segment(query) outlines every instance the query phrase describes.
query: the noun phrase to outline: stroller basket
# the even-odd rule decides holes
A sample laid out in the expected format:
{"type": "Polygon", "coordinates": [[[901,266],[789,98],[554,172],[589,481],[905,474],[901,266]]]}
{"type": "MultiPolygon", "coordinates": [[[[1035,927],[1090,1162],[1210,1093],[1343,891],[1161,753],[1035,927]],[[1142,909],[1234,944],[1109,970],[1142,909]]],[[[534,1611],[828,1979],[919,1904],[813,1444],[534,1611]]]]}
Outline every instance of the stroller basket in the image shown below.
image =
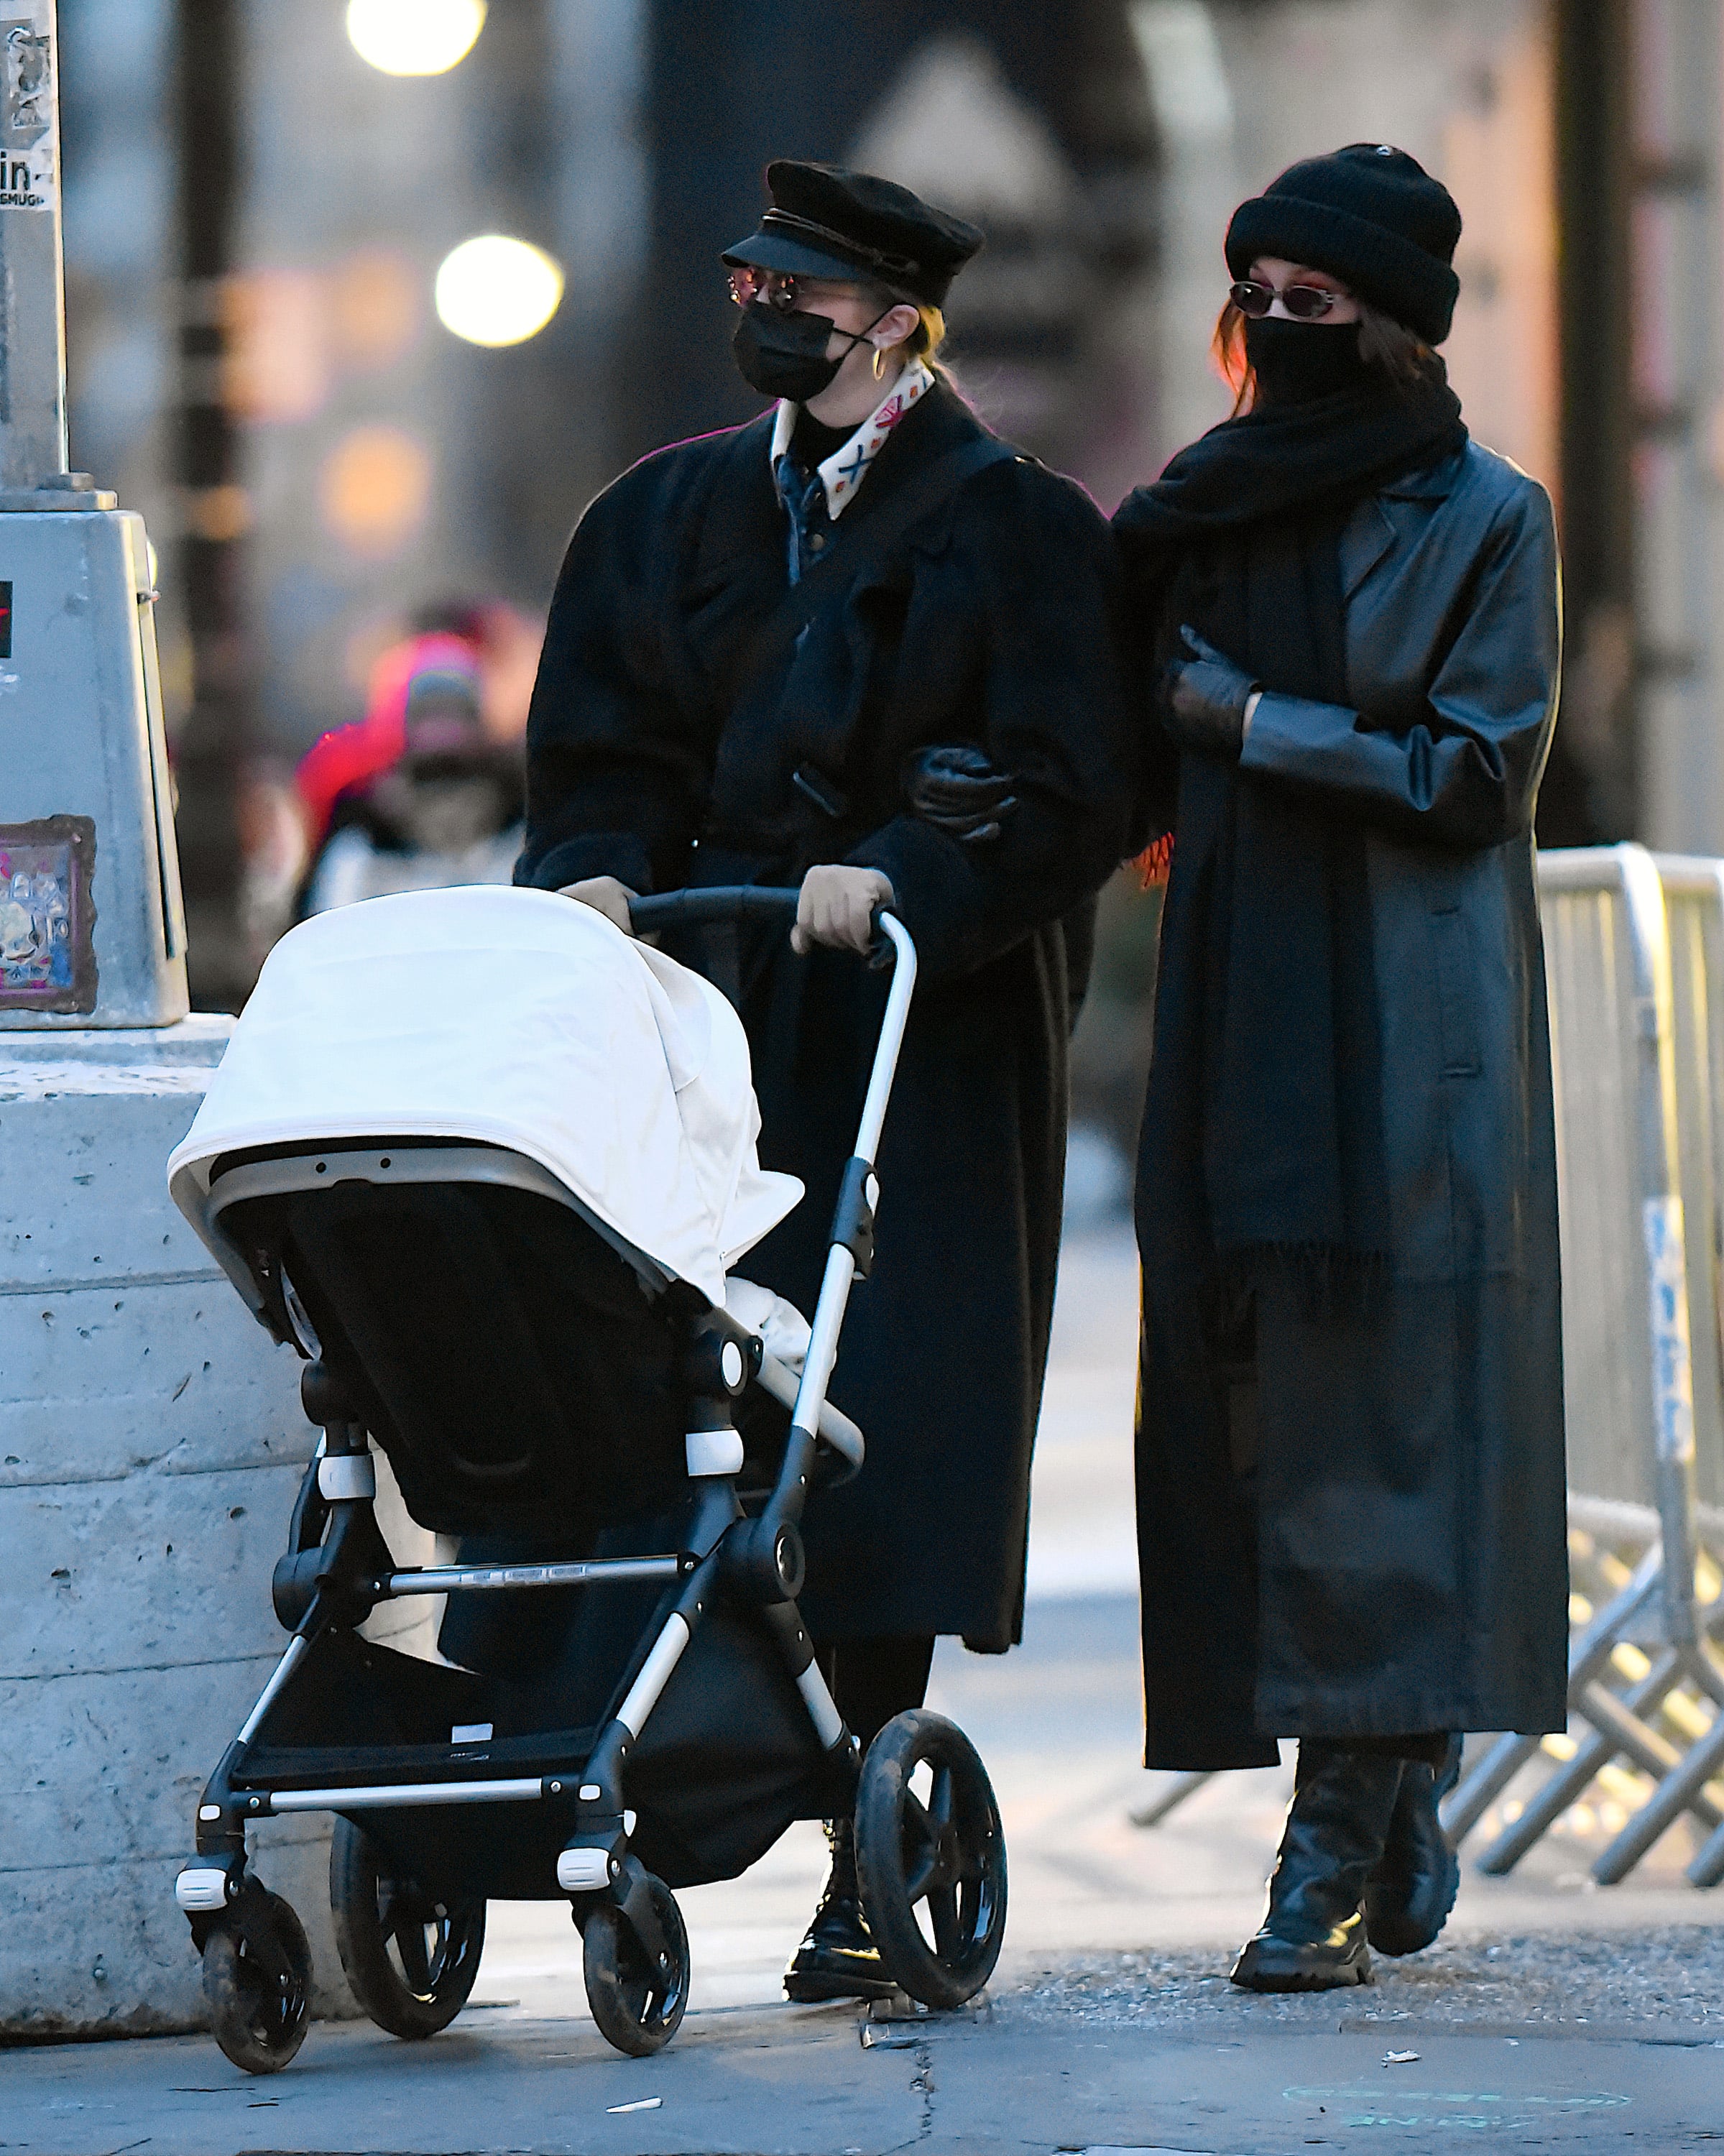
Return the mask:
{"type": "MultiPolygon", "coordinates": [[[[174,1163],[175,1192],[261,1320],[305,1357],[301,1396],[323,1438],[302,1485],[273,1588],[287,1650],[204,1791],[177,1897],[192,1925],[218,2041],[242,2067],[269,2071],[293,2057],[305,2029],[310,1967],[297,1918],[249,1867],[247,1824],[299,1810],[336,1813],[331,1889],[344,1968],[362,2004],[386,2029],[425,2035],[459,2013],[476,1975],[487,1899],[567,1897],[582,1934],[589,1998],[605,2035],[626,2051],[653,2051],[675,2031],[687,1999],[688,1947],[671,1888],[741,1872],[797,1818],[856,1813],[865,1893],[891,1974],[929,2004],[953,2005],[986,1981],[1003,1933],[1003,1843],[985,1773],[960,1733],[933,1715],[900,1717],[860,1762],[798,1616],[803,1507],[819,1485],[863,1466],[862,1435],[825,1400],[851,1286],[871,1265],[875,1154],[915,983],[914,947],[889,913],[877,925],[895,968],[854,1155],[846,1168],[802,1368],[793,1372],[726,1306],[696,1228],[747,1201],[759,1234],[763,1180],[723,1132],[752,1106],[738,1021],[711,989],[565,900],[500,891],[409,895],[323,916],[285,940],[259,988],[254,1038],[269,1048],[309,968],[323,968],[305,1008],[349,998],[357,1036],[399,985],[418,941],[491,937],[569,949],[623,1014],[650,1009],[666,1042],[654,1070],[678,1083],[675,1111],[718,1135],[690,1175],[658,1177],[685,1224],[677,1264],[627,1229],[630,1190],[552,1164],[598,1155],[583,1130],[536,1152],[424,1105],[403,1122],[294,1139],[209,1101],[174,1163]],[[372,1441],[387,1455],[412,1517],[459,1544],[453,1563],[401,1567],[377,1525],[372,1441]],[[436,1662],[367,1640],[364,1620],[390,1599],[448,1596],[436,1662]],[[687,1012],[720,1076],[742,1080],[701,1103],[674,1020],[687,1012]],[[770,1488],[747,1489],[741,1424],[772,1437],[770,1488]],[[917,1758],[934,1774],[926,1808],[908,1783],[917,1758]]],[[[754,889],[680,893],[635,903],[636,929],[791,916],[798,894],[754,889]]],[[[308,1098],[330,1060],[306,1058],[308,1098]]],[[[401,1030],[386,1009],[367,1039],[401,1030]]]]}

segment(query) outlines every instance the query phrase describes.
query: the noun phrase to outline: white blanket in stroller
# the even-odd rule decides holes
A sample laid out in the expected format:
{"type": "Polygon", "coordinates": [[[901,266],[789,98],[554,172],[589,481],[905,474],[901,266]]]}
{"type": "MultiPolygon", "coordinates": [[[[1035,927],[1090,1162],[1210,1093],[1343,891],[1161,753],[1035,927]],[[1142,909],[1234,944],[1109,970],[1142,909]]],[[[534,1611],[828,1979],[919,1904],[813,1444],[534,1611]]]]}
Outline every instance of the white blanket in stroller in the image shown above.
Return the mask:
{"type": "Polygon", "coordinates": [[[789,1212],[803,1194],[795,1178],[760,1169],[756,1148],[760,1124],[745,1033],[731,1005],[705,979],[620,932],[593,909],[546,892],[480,886],[383,896],[320,915],[292,930],[272,951],[192,1128],[168,1163],[173,1199],[231,1274],[238,1260],[206,1215],[210,1169],[218,1156],[246,1147],[385,1137],[485,1141],[539,1162],[629,1245],[719,1304],[727,1267],[789,1212]]]}

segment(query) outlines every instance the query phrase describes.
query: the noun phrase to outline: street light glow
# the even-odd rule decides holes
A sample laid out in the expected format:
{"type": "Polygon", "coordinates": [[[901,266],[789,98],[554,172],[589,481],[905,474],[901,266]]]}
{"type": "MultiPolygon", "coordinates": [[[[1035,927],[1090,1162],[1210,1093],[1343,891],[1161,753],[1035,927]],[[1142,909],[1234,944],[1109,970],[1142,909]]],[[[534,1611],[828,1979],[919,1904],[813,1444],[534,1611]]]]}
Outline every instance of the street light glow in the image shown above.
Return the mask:
{"type": "Polygon", "coordinates": [[[486,0],[350,0],[346,19],[348,38],[361,57],[379,71],[395,75],[428,75],[446,72],[465,57],[480,33],[486,16],[486,0]]]}
{"type": "Polygon", "coordinates": [[[500,234],[481,234],[459,244],[444,259],[436,275],[434,294],[436,312],[446,328],[466,341],[497,348],[521,342],[539,333],[556,312],[563,292],[562,269],[547,253],[527,242],[500,234]]]}

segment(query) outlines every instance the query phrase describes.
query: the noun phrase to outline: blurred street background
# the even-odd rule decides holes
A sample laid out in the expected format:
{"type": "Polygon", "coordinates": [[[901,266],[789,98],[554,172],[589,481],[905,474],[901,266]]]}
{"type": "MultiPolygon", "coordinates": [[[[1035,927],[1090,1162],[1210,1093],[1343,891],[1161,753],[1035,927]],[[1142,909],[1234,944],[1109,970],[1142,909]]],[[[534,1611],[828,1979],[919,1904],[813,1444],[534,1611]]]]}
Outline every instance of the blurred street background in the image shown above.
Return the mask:
{"type": "MultiPolygon", "coordinates": [[[[885,173],[985,228],[988,249],[955,290],[949,357],[987,420],[1114,506],[1229,404],[1209,357],[1229,212],[1295,158],[1362,139],[1398,143],[1448,183],[1465,216],[1449,368],[1473,431],[1552,490],[1564,542],[1568,658],[1539,835],[1551,847],[1638,838],[1666,851],[1724,855],[1724,9],[1691,0],[59,0],[72,463],[143,514],[160,557],[160,634],[197,1010],[238,1010],[272,943],[306,910],[363,894],[381,844],[441,860],[453,880],[506,880],[518,814],[521,742],[544,616],[569,531],[597,489],[656,444],[750,418],[757,403],[734,371],[721,249],[754,224],[770,156],[822,158],[885,173]]],[[[1014,1872],[1005,1992],[1064,2015],[1283,2013],[1227,1991],[1224,1948],[1254,1927],[1291,1772],[1219,1777],[1153,1830],[1131,1824],[1167,1782],[1142,1772],[1131,1469],[1137,1286],[1127,1205],[1148,1035],[1158,895],[1124,871],[1104,895],[1095,973],[1076,1042],[1066,1259],[1034,1489],[1026,1646],[999,1662],[941,1646],[933,1696],[974,1734],[1001,1790],[1014,1872]]],[[[1467,1880],[1445,1944],[1384,1984],[1382,2012],[1671,2023],[1714,2041],[1720,1957],[1714,1906],[1680,1881],[1698,1831],[1683,1818],[1621,1887],[1595,1893],[1588,1865],[1651,1785],[1614,1768],[1505,1880],[1467,1880]],[[1495,1941],[1514,1941],[1512,1997],[1491,1964],[1495,1941]]],[[[818,1830],[796,1831],[747,1880],[689,1896],[699,2012],[751,2011],[772,1999],[821,1876],[818,1830]]],[[[479,1995],[502,2020],[585,2013],[565,1909],[499,1908],[479,1995]]],[[[1480,1824],[1494,1836],[1526,1799],[1519,1782],[1480,1824]]]]}
{"type": "MultiPolygon", "coordinates": [[[[1724,10],[1683,0],[60,0],[72,460],[144,514],[162,560],[157,617],[177,783],[194,1009],[239,1009],[270,944],[301,911],[366,890],[378,828],[462,880],[506,877],[516,841],[521,740],[545,610],[568,532],[596,489],[654,444],[748,418],[757,402],[734,371],[721,249],[755,221],[769,156],[825,157],[889,174],[983,226],[988,247],[955,292],[949,352],[960,383],[990,422],[1088,485],[1105,510],[1228,408],[1208,346],[1224,289],[1220,237],[1233,207],[1295,158],[1358,138],[1398,142],[1446,181],[1462,206],[1461,297],[1446,356],[1473,430],[1552,489],[1562,526],[1569,656],[1539,834],[1552,846],[1635,837],[1673,851],[1724,853],[1724,557],[1717,530],[1724,488],[1724,10]],[[413,793],[396,782],[417,712],[441,762],[464,738],[470,784],[413,793]]],[[[1104,895],[1096,969],[1076,1043],[1063,1354],[1042,1437],[1031,1591],[1129,1597],[1133,1264],[1125,1223],[1147,1050],[1158,896],[1126,870],[1104,895]]]]}
{"type": "MultiPolygon", "coordinates": [[[[1460,305],[1447,357],[1475,432],[1552,487],[1563,521],[1570,644],[1563,715],[1540,823],[1547,844],[1633,836],[1690,852],[1724,847],[1724,766],[1712,718],[1719,665],[1715,526],[1724,456],[1716,151],[1724,98],[1717,10],[1648,0],[62,0],[73,460],[144,513],[163,561],[160,613],[198,1006],[237,1009],[271,942],[303,908],[338,773],[295,788],[294,767],[325,730],[364,720],[398,742],[403,682],[428,630],[464,643],[493,748],[518,741],[544,611],[567,532],[597,487],[655,443],[749,417],[755,402],[731,367],[720,249],[752,223],[772,153],[852,162],[895,177],[983,225],[989,248],[957,293],[951,352],[961,382],[988,418],[1113,505],[1227,407],[1207,346],[1224,290],[1220,238],[1230,208],[1296,157],[1358,138],[1394,140],[1445,179],[1464,208],[1460,305]]],[[[1108,898],[1100,968],[1078,1058],[1080,1203],[1106,1209],[1134,1135],[1156,901],[1123,882],[1108,898]]]]}

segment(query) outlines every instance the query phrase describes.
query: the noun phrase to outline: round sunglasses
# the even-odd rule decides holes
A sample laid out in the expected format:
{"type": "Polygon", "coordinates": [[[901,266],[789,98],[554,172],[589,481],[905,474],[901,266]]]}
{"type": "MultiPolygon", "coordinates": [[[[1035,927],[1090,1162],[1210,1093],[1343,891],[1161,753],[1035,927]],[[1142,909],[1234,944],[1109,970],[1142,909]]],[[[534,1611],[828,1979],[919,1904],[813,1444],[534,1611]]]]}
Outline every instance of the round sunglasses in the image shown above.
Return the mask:
{"type": "Polygon", "coordinates": [[[786,313],[796,311],[802,300],[839,296],[847,289],[835,280],[803,278],[793,274],[744,265],[731,270],[729,278],[730,295],[737,305],[745,306],[759,298],[776,311],[786,313]]]}
{"type": "Polygon", "coordinates": [[[1316,321],[1329,313],[1342,295],[1310,285],[1291,284],[1278,291],[1275,287],[1248,279],[1234,282],[1229,288],[1231,302],[1249,319],[1260,319],[1267,316],[1278,296],[1291,317],[1301,321],[1316,321]]]}

